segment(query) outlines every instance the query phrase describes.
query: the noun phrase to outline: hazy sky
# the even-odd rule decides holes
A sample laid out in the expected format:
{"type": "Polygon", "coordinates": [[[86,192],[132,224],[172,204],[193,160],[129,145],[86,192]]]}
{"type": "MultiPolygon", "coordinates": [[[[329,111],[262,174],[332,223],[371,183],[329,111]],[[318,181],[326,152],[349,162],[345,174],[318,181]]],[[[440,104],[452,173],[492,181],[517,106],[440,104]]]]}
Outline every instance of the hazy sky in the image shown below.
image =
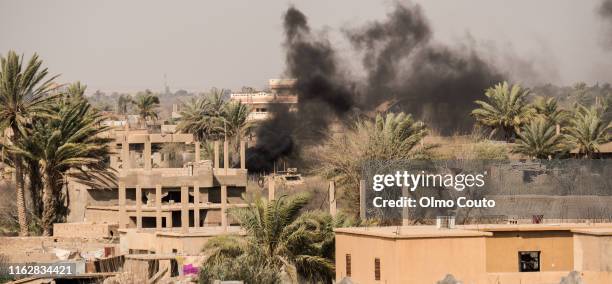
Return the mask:
{"type": "MultiPolygon", "coordinates": [[[[342,30],[382,18],[393,8],[393,1],[356,0],[315,0],[293,1],[274,0],[252,1],[108,1],[59,0],[49,1],[0,0],[0,53],[4,54],[11,49],[28,56],[37,51],[51,72],[62,74],[60,81],[65,82],[80,80],[89,86],[89,91],[100,89],[107,91],[131,91],[145,89],[162,90],[166,73],[171,89],[206,90],[213,86],[236,89],[242,86],[264,87],[268,79],[282,76],[284,65],[282,14],[290,5],[294,5],[308,16],[311,27],[329,35],[339,52],[351,64],[358,65],[358,58],[349,56],[347,45],[342,38],[342,30]]],[[[606,51],[600,45],[605,27],[604,22],[595,13],[599,0],[434,0],[413,2],[421,5],[433,28],[435,41],[453,44],[470,39],[476,47],[518,73],[525,64],[531,65],[538,75],[537,80],[568,84],[578,81],[594,82],[612,81],[612,50],[606,51]]]]}

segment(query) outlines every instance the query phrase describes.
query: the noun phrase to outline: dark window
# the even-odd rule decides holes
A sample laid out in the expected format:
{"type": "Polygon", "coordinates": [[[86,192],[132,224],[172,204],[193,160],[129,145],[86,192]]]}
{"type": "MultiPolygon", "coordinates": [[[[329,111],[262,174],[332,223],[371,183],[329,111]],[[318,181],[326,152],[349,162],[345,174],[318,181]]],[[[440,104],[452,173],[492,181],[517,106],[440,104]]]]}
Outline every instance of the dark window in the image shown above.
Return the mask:
{"type": "Polygon", "coordinates": [[[351,275],[351,256],[350,254],[346,254],[346,276],[350,277],[351,275]]]}
{"type": "Polygon", "coordinates": [[[380,260],[379,258],[375,258],[375,280],[380,280],[380,260]]]}
{"type": "Polygon", "coordinates": [[[519,271],[522,272],[539,272],[540,270],[540,251],[521,251],[523,252],[519,252],[519,271]]]}

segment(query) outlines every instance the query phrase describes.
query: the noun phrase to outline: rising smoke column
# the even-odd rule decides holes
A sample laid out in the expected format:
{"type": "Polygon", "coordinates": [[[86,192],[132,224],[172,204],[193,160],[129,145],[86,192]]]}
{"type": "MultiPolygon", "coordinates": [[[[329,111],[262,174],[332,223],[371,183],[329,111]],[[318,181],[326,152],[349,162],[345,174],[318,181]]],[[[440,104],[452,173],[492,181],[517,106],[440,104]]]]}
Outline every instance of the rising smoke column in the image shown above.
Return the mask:
{"type": "Polygon", "coordinates": [[[482,99],[485,89],[504,79],[501,72],[481,58],[472,47],[453,48],[432,42],[432,31],[419,6],[415,5],[410,7],[397,4],[394,10],[385,21],[372,23],[347,33],[355,48],[364,54],[363,65],[367,72],[368,85],[364,87],[364,97],[365,105],[374,105],[391,100],[396,101],[398,109],[410,113],[423,120],[433,128],[444,134],[469,131],[474,122],[468,114],[475,107],[474,100],[482,99]]]}
{"type": "Polygon", "coordinates": [[[328,40],[311,32],[305,15],[293,7],[288,9],[284,16],[284,22],[287,76],[298,80],[294,90],[298,96],[298,112],[291,112],[281,105],[270,110],[274,118],[264,122],[257,130],[257,146],[248,149],[247,157],[248,169],[254,171],[270,171],[277,159],[298,154],[301,147],[324,141],[330,123],[337,121],[352,121],[354,112],[369,112],[376,109],[379,104],[391,101],[396,103],[396,110],[414,114],[445,135],[458,131],[468,131],[474,123],[469,114],[474,107],[474,100],[482,99],[485,89],[504,79],[501,73],[480,57],[473,48],[459,49],[432,43],[432,31],[419,6],[405,6],[397,4],[385,21],[372,23],[346,32],[350,42],[363,55],[362,62],[367,74],[365,82],[345,77],[346,72],[340,69],[335,51],[328,40]]]}
{"type": "Polygon", "coordinates": [[[612,0],[603,0],[599,6],[597,10],[598,15],[605,21],[606,26],[604,27],[605,31],[602,42],[604,46],[608,49],[612,49],[612,0]]]}
{"type": "Polygon", "coordinates": [[[314,36],[311,32],[304,14],[292,7],[284,15],[285,46],[286,52],[287,77],[298,79],[294,90],[298,97],[298,112],[290,112],[285,106],[276,106],[271,109],[272,119],[263,122],[257,133],[257,146],[249,149],[247,156],[248,169],[255,171],[270,171],[273,167],[273,163],[280,158],[296,153],[297,147],[319,142],[326,137],[326,133],[330,124],[334,119],[343,118],[352,110],[354,103],[352,84],[344,79],[337,65],[335,53],[328,40],[314,36]]]}

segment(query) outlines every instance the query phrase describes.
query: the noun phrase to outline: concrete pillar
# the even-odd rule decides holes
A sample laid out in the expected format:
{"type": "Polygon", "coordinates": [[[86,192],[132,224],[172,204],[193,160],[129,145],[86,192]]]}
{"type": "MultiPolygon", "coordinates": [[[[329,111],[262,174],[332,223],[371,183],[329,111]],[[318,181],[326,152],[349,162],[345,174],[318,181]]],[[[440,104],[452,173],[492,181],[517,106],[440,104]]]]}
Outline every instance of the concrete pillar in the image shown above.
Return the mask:
{"type": "Polygon", "coordinates": [[[126,190],[125,183],[121,182],[120,181],[118,185],[119,205],[119,228],[126,228],[127,226],[127,222],[126,203],[126,190]]]}
{"type": "Polygon", "coordinates": [[[142,189],[140,185],[136,185],[136,225],[137,229],[141,229],[142,227],[142,189]]]}
{"type": "Polygon", "coordinates": [[[181,231],[184,232],[188,232],[189,222],[189,212],[188,187],[186,186],[181,186],[181,231]]]}
{"type": "Polygon", "coordinates": [[[128,169],[130,168],[129,150],[129,144],[127,141],[127,133],[122,143],[121,156],[122,165],[122,169],[128,169]]]}
{"type": "Polygon", "coordinates": [[[219,143],[218,141],[214,141],[213,143],[214,153],[214,159],[213,164],[215,169],[217,169],[220,167],[219,162],[219,143]]]}
{"type": "Polygon", "coordinates": [[[240,141],[240,168],[244,170],[245,168],[246,170],[246,141],[240,141]]]}
{"type": "Polygon", "coordinates": [[[200,190],[199,185],[196,180],[193,187],[194,205],[194,227],[198,229],[200,222],[200,190]]]}
{"type": "Polygon", "coordinates": [[[221,224],[225,232],[227,229],[227,186],[223,185],[221,187],[221,224]]]}
{"type": "Polygon", "coordinates": [[[336,200],[335,193],[335,183],[334,181],[330,181],[329,184],[329,207],[330,205],[329,211],[330,215],[335,216],[337,212],[336,200]]]}
{"type": "Polygon", "coordinates": [[[200,160],[201,150],[200,148],[201,146],[199,141],[196,141],[194,142],[195,146],[195,162],[199,162],[200,160]]]}
{"type": "Polygon", "coordinates": [[[160,185],[156,185],[155,199],[156,209],[156,229],[159,230],[162,228],[162,221],[161,212],[162,186],[160,185]]]}
{"type": "Polygon", "coordinates": [[[151,170],[152,166],[152,157],[151,159],[152,152],[151,148],[152,146],[150,141],[150,137],[151,136],[147,135],[147,139],[144,144],[144,164],[145,170],[151,170]]]}
{"type": "Polygon", "coordinates": [[[274,174],[272,174],[268,176],[268,201],[271,201],[275,199],[275,178],[274,174]]]}
{"type": "Polygon", "coordinates": [[[360,216],[361,220],[365,220],[366,218],[366,181],[364,180],[360,180],[359,189],[360,210],[360,216]]]}
{"type": "Polygon", "coordinates": [[[223,147],[223,151],[224,173],[227,174],[228,174],[229,162],[229,148],[228,141],[226,140],[224,140],[223,147]]]}
{"type": "MultiPolygon", "coordinates": [[[[410,215],[409,208],[406,206],[405,205],[402,209],[402,226],[409,226],[410,224],[410,215]]],[[[403,188],[402,186],[402,197],[409,197],[409,191],[408,187],[404,186],[403,188]]]]}

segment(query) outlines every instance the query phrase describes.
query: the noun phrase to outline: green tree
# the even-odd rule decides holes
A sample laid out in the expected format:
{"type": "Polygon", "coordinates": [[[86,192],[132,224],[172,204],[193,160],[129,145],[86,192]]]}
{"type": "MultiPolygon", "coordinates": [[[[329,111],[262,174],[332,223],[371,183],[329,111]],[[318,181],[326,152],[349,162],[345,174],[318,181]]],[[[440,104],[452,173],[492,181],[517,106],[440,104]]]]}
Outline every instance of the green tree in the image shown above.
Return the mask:
{"type": "Polygon", "coordinates": [[[181,117],[177,127],[179,131],[193,134],[199,141],[203,141],[209,138],[218,136],[221,130],[222,122],[220,115],[218,114],[218,110],[214,109],[211,102],[206,97],[200,97],[198,98],[192,98],[189,102],[184,103],[180,113],[181,117]]]}
{"type": "Polygon", "coordinates": [[[526,98],[530,92],[528,89],[524,89],[517,85],[509,86],[508,82],[502,82],[486,90],[485,94],[487,101],[476,100],[475,103],[481,106],[470,113],[479,123],[492,129],[491,136],[501,132],[506,141],[510,141],[516,134],[522,125],[532,117],[533,112],[527,103],[526,98]]]}
{"type": "MultiPolygon", "coordinates": [[[[9,51],[6,57],[0,58],[0,129],[9,129],[11,142],[15,144],[21,141],[27,131],[27,125],[35,118],[49,115],[48,103],[53,97],[46,94],[52,89],[52,82],[57,76],[48,77],[48,70],[42,67],[42,61],[35,53],[24,67],[23,62],[23,57],[19,57],[14,51],[9,51]]],[[[24,176],[22,155],[13,152],[11,161],[15,170],[16,180],[16,200],[20,230],[20,235],[24,236],[28,234],[24,190],[24,176]]]]}
{"type": "Polygon", "coordinates": [[[533,103],[533,108],[536,115],[542,117],[552,124],[562,126],[566,123],[570,115],[568,111],[561,109],[558,105],[557,99],[551,98],[537,97],[533,103]]]}
{"type": "Polygon", "coordinates": [[[521,132],[519,132],[513,152],[522,154],[537,159],[547,159],[563,152],[567,152],[567,148],[564,144],[564,139],[562,135],[556,133],[556,126],[544,117],[538,117],[522,127],[521,132]]]}
{"type": "Polygon", "coordinates": [[[127,115],[130,107],[134,102],[131,96],[126,94],[122,94],[118,97],[117,102],[117,113],[123,115],[127,115]]]}
{"type": "Polygon", "coordinates": [[[29,139],[23,139],[11,147],[11,151],[38,163],[42,177],[43,189],[43,208],[42,219],[43,235],[47,236],[52,234],[53,223],[62,221],[67,212],[64,206],[65,197],[62,193],[63,186],[68,178],[93,187],[98,186],[107,186],[114,183],[115,175],[109,168],[105,157],[108,157],[111,151],[109,147],[110,138],[103,138],[100,134],[109,129],[100,125],[104,117],[92,108],[90,104],[85,101],[65,101],[59,100],[52,108],[57,114],[47,119],[34,122],[28,134],[29,139]]]}
{"type": "Polygon", "coordinates": [[[231,102],[225,104],[222,113],[223,127],[223,131],[226,138],[234,140],[234,144],[237,148],[240,140],[244,137],[247,136],[253,125],[247,120],[250,110],[248,106],[239,102],[231,102]]]}
{"type": "Polygon", "coordinates": [[[85,95],[85,93],[87,86],[83,84],[82,85],[80,81],[77,81],[77,82],[70,84],[63,95],[64,98],[70,101],[81,101],[86,100],[85,95]]]}
{"type": "MultiPolygon", "coordinates": [[[[419,121],[415,121],[412,116],[402,113],[396,114],[390,113],[385,116],[377,115],[374,121],[362,120],[356,122],[352,129],[341,136],[331,137],[329,142],[321,149],[317,151],[317,155],[322,164],[320,170],[322,174],[328,178],[336,180],[339,188],[344,189],[345,197],[351,205],[351,209],[358,210],[358,192],[354,191],[359,187],[360,174],[363,162],[370,160],[378,160],[423,158],[428,147],[417,147],[428,132],[425,124],[419,121]]],[[[356,215],[359,211],[350,211],[356,215]]]]}
{"type": "Polygon", "coordinates": [[[351,224],[346,217],[334,218],[325,213],[315,212],[300,213],[302,209],[307,203],[309,199],[306,195],[298,195],[291,197],[283,196],[276,200],[270,201],[259,199],[247,208],[237,209],[230,213],[239,221],[247,236],[224,236],[213,238],[205,245],[204,252],[207,258],[201,266],[200,279],[202,283],[210,283],[214,280],[242,280],[248,283],[279,283],[283,280],[295,283],[314,283],[319,282],[330,283],[334,276],[333,252],[334,242],[333,227],[351,224]]]}
{"type": "Polygon", "coordinates": [[[159,106],[160,102],[158,96],[154,95],[147,89],[144,94],[137,95],[134,101],[134,104],[137,110],[139,116],[143,124],[146,126],[147,121],[150,119],[156,120],[158,117],[157,110],[159,106]]]}
{"type": "Polygon", "coordinates": [[[209,94],[194,98],[187,102],[182,104],[181,113],[180,111],[181,118],[177,128],[180,131],[193,134],[199,141],[203,141],[207,139],[218,139],[223,136],[225,129],[224,124],[229,124],[230,129],[235,129],[234,126],[240,127],[242,125],[240,121],[240,109],[238,109],[238,116],[232,117],[235,113],[233,108],[228,109],[227,104],[223,99],[222,95],[223,91],[219,91],[214,87],[209,94]]]}
{"type": "Polygon", "coordinates": [[[612,125],[610,121],[604,121],[603,116],[607,108],[594,106],[588,107],[578,105],[569,121],[569,126],[567,129],[567,135],[565,136],[570,144],[581,154],[588,158],[592,158],[594,154],[599,152],[600,145],[607,143],[611,141],[610,132],[612,125]]]}

